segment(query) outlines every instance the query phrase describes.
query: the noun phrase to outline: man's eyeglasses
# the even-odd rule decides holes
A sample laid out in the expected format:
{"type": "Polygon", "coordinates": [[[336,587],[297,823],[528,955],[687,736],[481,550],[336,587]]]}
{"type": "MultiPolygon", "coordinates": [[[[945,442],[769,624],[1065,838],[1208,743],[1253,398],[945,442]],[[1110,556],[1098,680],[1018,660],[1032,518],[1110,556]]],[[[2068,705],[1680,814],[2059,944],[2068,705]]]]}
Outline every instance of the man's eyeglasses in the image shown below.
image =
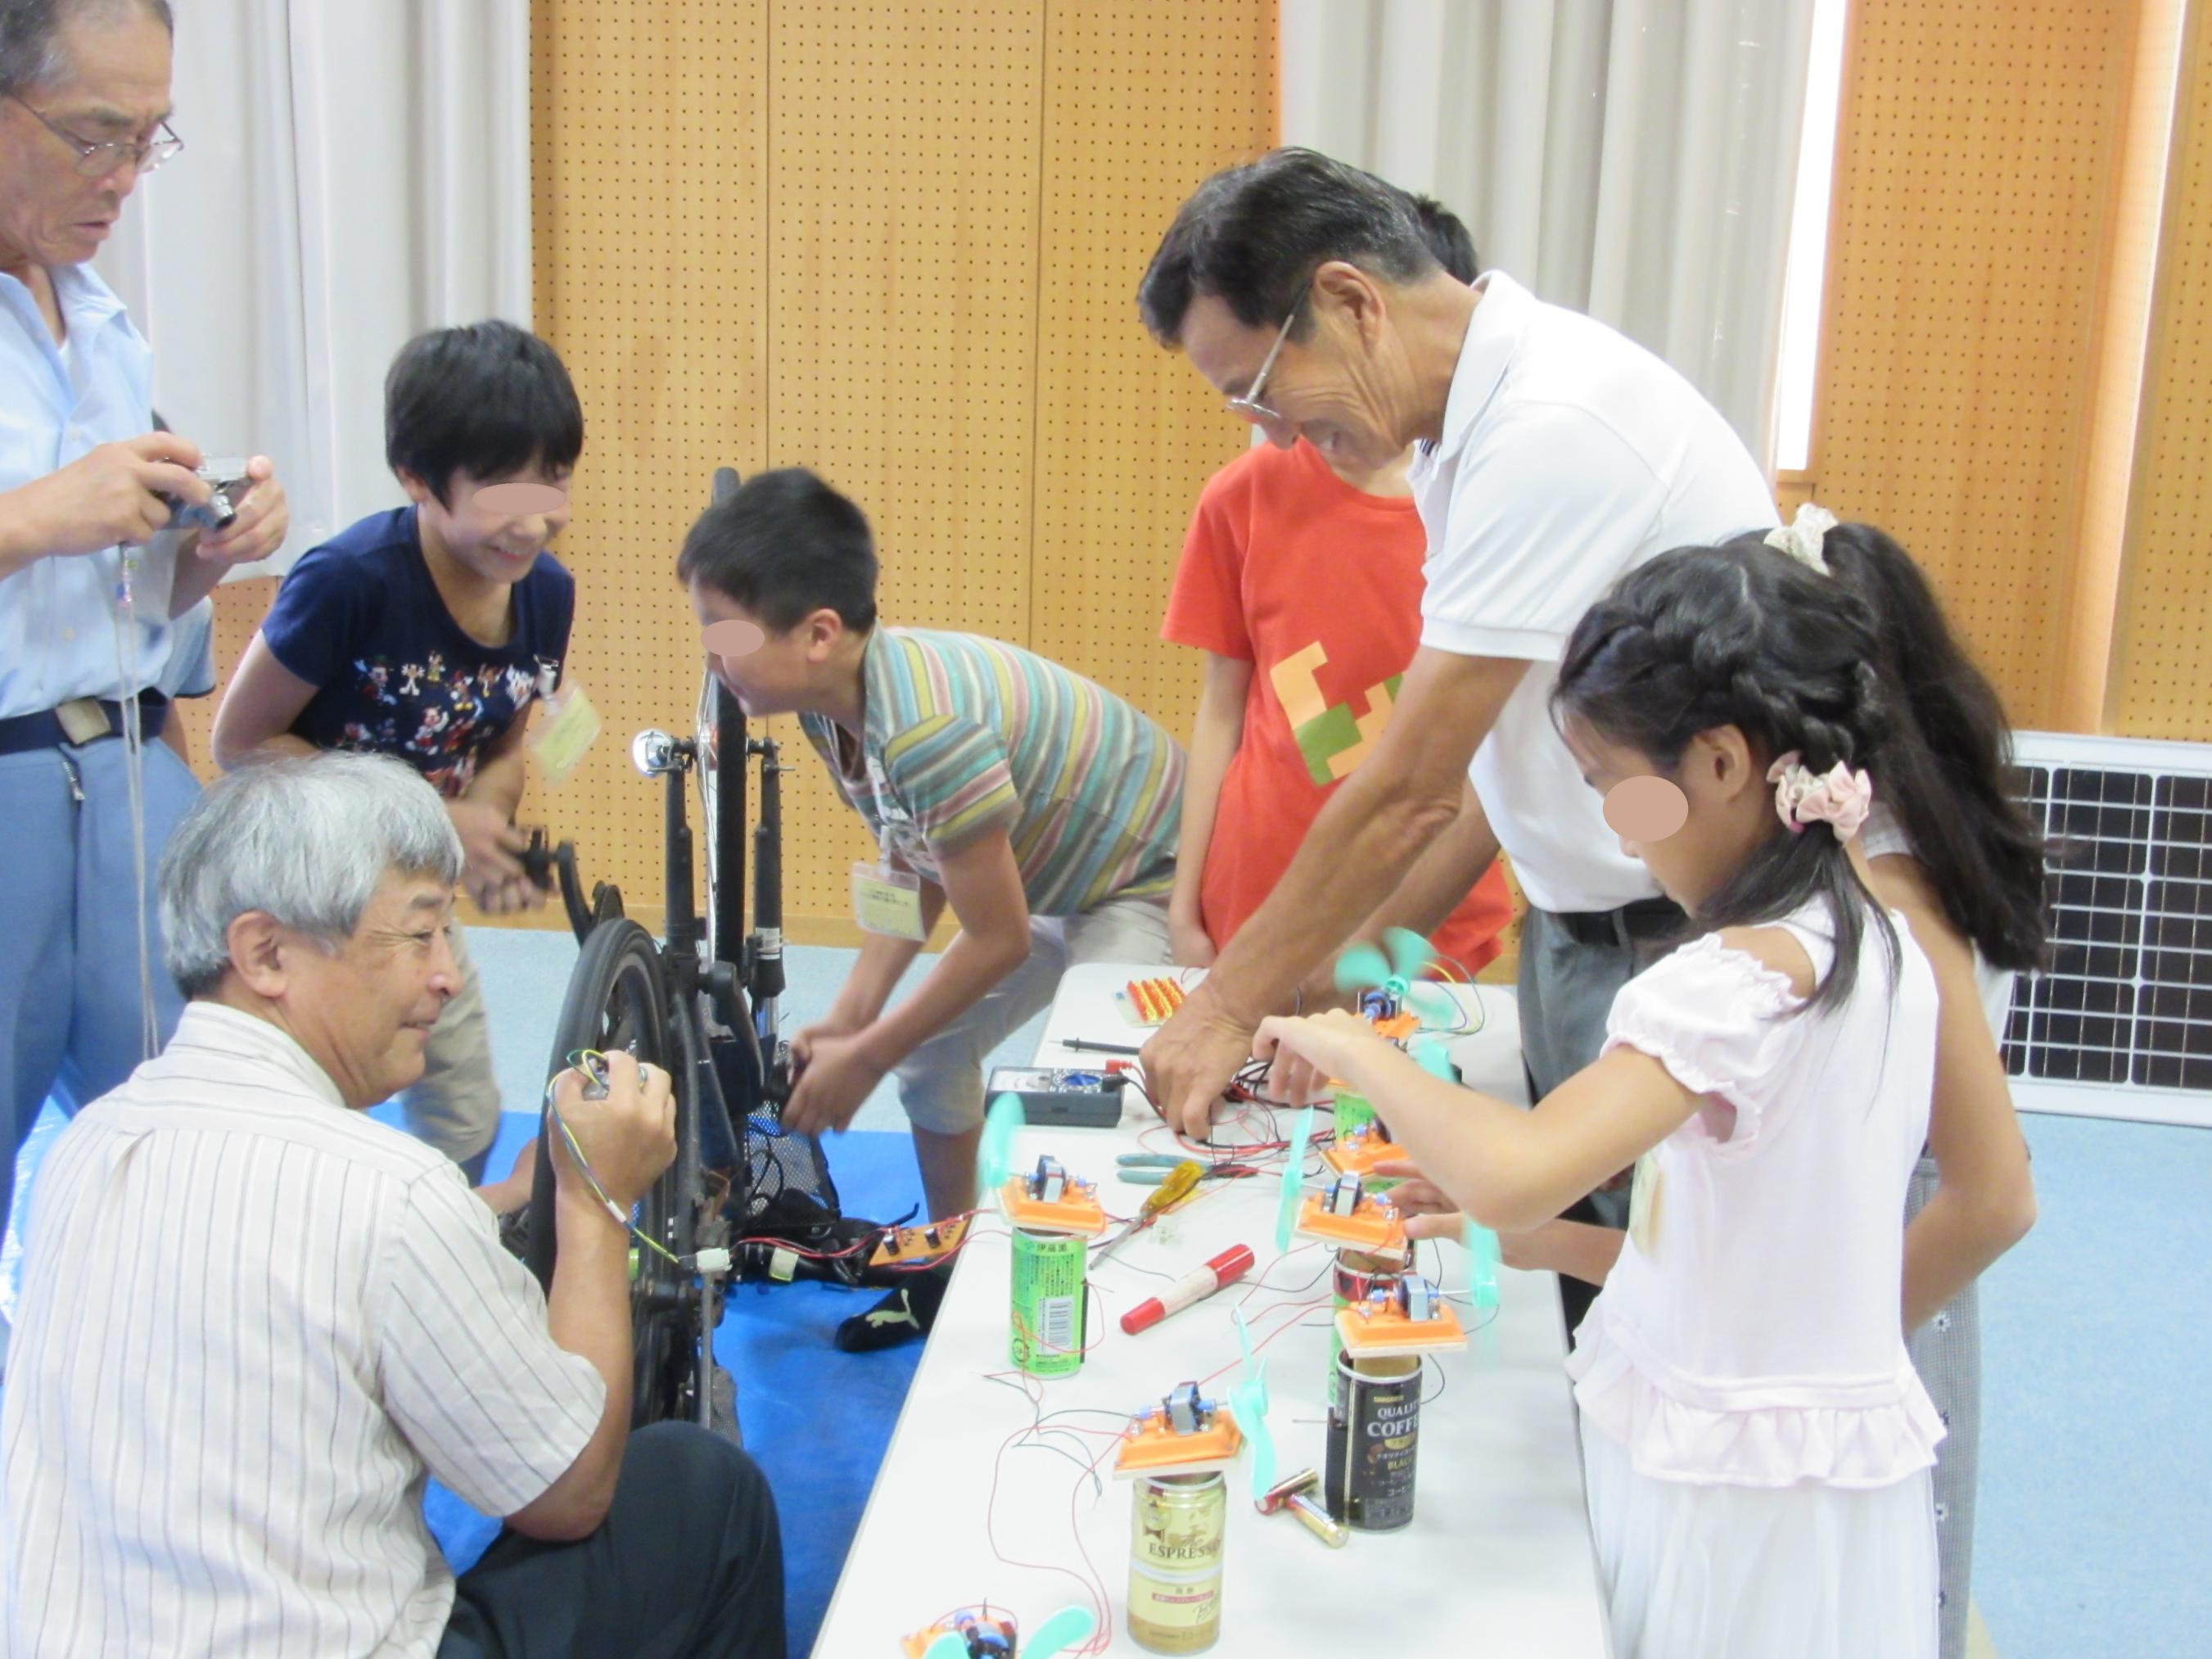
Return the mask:
{"type": "Polygon", "coordinates": [[[152,173],[180,151],[184,145],[166,120],[160,124],[160,136],[149,140],[127,140],[92,143],[60,127],[22,98],[9,93],[9,97],[29,112],[40,124],[77,153],[76,172],[86,178],[104,178],[128,162],[140,177],[152,173]]]}
{"type": "Polygon", "coordinates": [[[1286,418],[1261,400],[1278,356],[1302,308],[1305,295],[1303,290],[1285,319],[1277,336],[1249,386],[1243,394],[1228,398],[1226,404],[1229,411],[1249,421],[1285,423],[1286,418]]]}

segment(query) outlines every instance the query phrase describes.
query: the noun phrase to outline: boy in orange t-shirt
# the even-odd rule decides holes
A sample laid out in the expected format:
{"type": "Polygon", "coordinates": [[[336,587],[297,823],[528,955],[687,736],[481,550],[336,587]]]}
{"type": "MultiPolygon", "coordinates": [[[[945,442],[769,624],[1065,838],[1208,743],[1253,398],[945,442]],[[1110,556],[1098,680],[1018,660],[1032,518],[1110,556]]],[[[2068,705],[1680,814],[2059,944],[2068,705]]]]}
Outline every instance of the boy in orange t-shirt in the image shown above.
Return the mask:
{"type": "MultiPolygon", "coordinates": [[[[1376,473],[1345,473],[1302,438],[1288,451],[1260,444],[1216,474],[1200,495],[1177,570],[1162,635],[1207,653],[1200,704],[1189,751],[1180,850],[1169,919],[1176,962],[1205,966],[1274,887],[1335,783],[1352,769],[1387,723],[1399,679],[1419,647],[1425,538],[1405,477],[1411,452],[1376,473]]],[[[1512,910],[1503,873],[1494,864],[1431,935],[1437,951],[1474,971],[1494,957],[1512,910]]],[[[1433,251],[1455,278],[1472,282],[1476,261],[1464,226],[1439,204],[1422,198],[1417,204],[1433,251]]]]}

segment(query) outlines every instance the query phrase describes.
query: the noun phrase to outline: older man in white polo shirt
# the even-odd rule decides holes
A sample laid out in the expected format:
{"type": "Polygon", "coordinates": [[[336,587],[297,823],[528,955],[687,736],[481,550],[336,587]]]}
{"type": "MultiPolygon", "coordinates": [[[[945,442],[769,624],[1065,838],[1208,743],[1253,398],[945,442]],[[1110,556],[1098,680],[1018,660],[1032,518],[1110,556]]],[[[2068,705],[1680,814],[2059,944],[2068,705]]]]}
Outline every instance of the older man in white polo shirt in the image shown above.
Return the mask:
{"type": "Polygon", "coordinates": [[[1422,641],[1381,738],[1318,817],[1285,876],[1142,1057],[1157,1099],[1190,1131],[1199,1133],[1262,1016],[1285,1006],[1349,937],[1395,921],[1426,933],[1442,915],[1392,912],[1393,894],[1462,895],[1501,845],[1531,905],[1520,942],[1521,1020],[1530,1078],[1539,1096],[1596,1057],[1612,994],[1681,920],[1640,864],[1623,852],[1549,720],[1546,701],[1564,641],[1583,611],[1620,574],[1660,551],[1774,523],[1773,501],[1759,469],[1724,419],[1674,370],[1634,343],[1585,317],[1540,301],[1502,271],[1463,286],[1436,264],[1401,192],[1370,175],[1310,151],[1286,149],[1214,176],[1184,204],[1156,253],[1139,293],[1143,319],[1279,446],[1304,436],[1326,453],[1370,465],[1420,443],[1410,478],[1429,540],[1422,641]]]}
{"type": "MultiPolygon", "coordinates": [[[[780,1536],[766,1483],[742,1450],[689,1424],[632,1433],[629,1237],[564,1154],[556,1162],[559,1261],[549,1301],[498,1243],[494,1218],[444,1156],[362,1114],[418,1076],[428,1033],[458,982],[447,935],[462,850],[435,792],[396,760],[336,754],[243,769],[208,791],[177,829],[160,873],[167,965],[190,1000],[168,1048],[78,1115],[52,1146],[33,1193],[19,1322],[0,1418],[0,1613],[12,1656],[216,1654],[245,1659],[611,1654],[779,1659],[784,1651],[780,1536]],[[457,1585],[421,1518],[429,1473],[509,1528],[457,1585]]],[[[555,1098],[592,1170],[617,1205],[634,1201],[673,1158],[669,1079],[618,1054],[604,1100],[564,1073],[555,1098]]]]}

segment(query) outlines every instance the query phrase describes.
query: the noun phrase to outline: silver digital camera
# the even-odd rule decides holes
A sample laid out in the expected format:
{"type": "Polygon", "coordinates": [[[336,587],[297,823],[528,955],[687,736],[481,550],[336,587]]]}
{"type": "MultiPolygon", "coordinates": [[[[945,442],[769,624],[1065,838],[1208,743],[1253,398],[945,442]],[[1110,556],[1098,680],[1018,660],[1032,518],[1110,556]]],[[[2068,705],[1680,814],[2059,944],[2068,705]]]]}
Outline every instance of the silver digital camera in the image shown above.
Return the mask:
{"type": "Polygon", "coordinates": [[[179,530],[221,531],[236,516],[237,507],[251,488],[245,459],[227,457],[207,459],[195,472],[213,490],[210,501],[203,505],[188,504],[173,496],[165,496],[172,510],[170,528],[179,530]]]}

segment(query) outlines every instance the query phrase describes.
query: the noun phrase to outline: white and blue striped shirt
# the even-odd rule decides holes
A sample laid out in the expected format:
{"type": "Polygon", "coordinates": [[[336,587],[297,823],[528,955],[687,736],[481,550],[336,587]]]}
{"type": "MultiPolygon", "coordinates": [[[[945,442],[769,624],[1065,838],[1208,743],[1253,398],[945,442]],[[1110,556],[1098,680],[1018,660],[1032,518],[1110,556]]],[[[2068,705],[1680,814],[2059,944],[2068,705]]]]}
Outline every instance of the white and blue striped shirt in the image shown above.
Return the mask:
{"type": "Polygon", "coordinates": [[[13,1656],[218,1654],[234,1659],[434,1655],[453,1604],[453,1580],[420,1514],[428,1472],[488,1514],[510,1514],[540,1496],[578,1457],[599,1421],[605,1388],[591,1363],[554,1345],[536,1281],[499,1246],[494,1218],[441,1154],[345,1106],[325,1073],[276,1025],[215,1003],[192,1002],[166,1051],[80,1115],[55,1142],[36,1182],[0,1424],[0,1607],[13,1656]]]}

